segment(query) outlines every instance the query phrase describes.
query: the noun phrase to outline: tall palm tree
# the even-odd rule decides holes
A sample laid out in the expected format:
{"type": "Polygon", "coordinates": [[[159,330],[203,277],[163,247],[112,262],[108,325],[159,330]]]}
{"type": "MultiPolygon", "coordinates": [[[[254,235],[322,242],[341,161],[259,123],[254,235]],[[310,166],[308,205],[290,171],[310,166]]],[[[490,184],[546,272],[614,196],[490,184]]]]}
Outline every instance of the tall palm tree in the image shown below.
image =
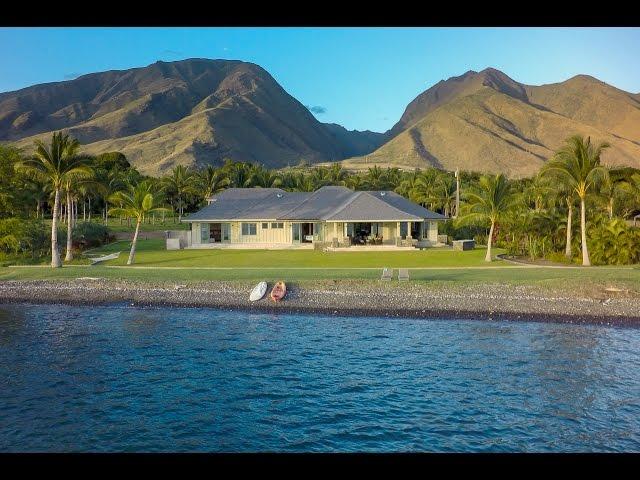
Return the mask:
{"type": "Polygon", "coordinates": [[[194,192],[193,179],[193,175],[190,169],[182,165],[177,165],[168,176],[163,177],[163,181],[168,191],[174,195],[176,200],[178,212],[178,220],[181,221],[184,210],[184,203],[186,195],[194,192]]]}
{"type": "Polygon", "coordinates": [[[605,142],[595,145],[591,143],[590,136],[585,140],[581,135],[575,135],[567,139],[565,146],[556,153],[553,158],[544,165],[542,170],[544,174],[556,176],[567,184],[567,186],[575,192],[580,200],[581,217],[580,221],[581,227],[581,239],[582,261],[583,266],[591,266],[588,250],[586,236],[586,217],[585,200],[588,194],[600,180],[605,179],[608,174],[607,169],[601,165],[601,154],[610,145],[605,142]]]}
{"type": "Polygon", "coordinates": [[[459,222],[463,224],[477,224],[490,223],[490,228],[485,259],[488,262],[492,261],[491,252],[495,226],[511,208],[514,202],[514,196],[508,181],[502,173],[494,176],[490,176],[484,175],[480,177],[476,188],[466,192],[466,203],[459,218],[459,222]]]}
{"type": "Polygon", "coordinates": [[[609,168],[607,174],[603,179],[599,193],[602,199],[606,205],[606,209],[608,213],[609,219],[613,219],[615,212],[616,201],[624,192],[623,184],[626,183],[626,169],[622,168],[609,168]]]}
{"type": "Polygon", "coordinates": [[[114,193],[111,198],[112,202],[122,206],[109,209],[109,213],[116,215],[120,215],[136,219],[136,224],[135,231],[127,264],[130,265],[134,263],[140,225],[150,213],[166,210],[166,208],[160,206],[162,201],[160,195],[154,187],[152,182],[148,181],[143,181],[135,185],[128,185],[127,190],[114,193]]]}
{"type": "Polygon", "coordinates": [[[64,190],[66,194],[67,224],[67,241],[65,261],[69,261],[73,260],[72,245],[72,233],[75,223],[74,207],[76,190],[79,186],[93,178],[94,171],[86,164],[87,169],[83,172],[78,172],[74,174],[67,174],[64,186],[64,190]]]}
{"type": "Polygon", "coordinates": [[[52,257],[51,266],[58,269],[62,264],[58,250],[57,232],[58,218],[58,213],[60,206],[60,193],[70,178],[78,178],[91,175],[91,170],[87,163],[91,157],[79,152],[80,146],[78,141],[61,132],[53,133],[49,147],[40,141],[35,141],[36,150],[33,156],[16,164],[16,170],[24,172],[28,175],[50,184],[54,193],[54,201],[51,231],[51,251],[52,257]]]}

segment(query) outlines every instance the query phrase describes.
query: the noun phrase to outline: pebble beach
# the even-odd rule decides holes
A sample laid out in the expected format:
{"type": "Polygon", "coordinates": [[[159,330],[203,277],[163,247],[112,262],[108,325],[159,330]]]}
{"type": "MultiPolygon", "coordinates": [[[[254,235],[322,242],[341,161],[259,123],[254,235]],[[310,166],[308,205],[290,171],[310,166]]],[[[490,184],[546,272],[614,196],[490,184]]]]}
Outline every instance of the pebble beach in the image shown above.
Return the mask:
{"type": "Polygon", "coordinates": [[[266,296],[259,301],[249,302],[248,295],[255,282],[241,281],[218,281],[183,284],[167,282],[157,283],[107,280],[89,277],[63,281],[57,280],[8,281],[0,282],[0,303],[60,303],[90,305],[126,302],[138,306],[155,306],[208,307],[259,312],[288,313],[315,313],[346,316],[377,317],[404,317],[434,319],[456,318],[481,320],[534,321],[640,326],[640,295],[636,292],[603,289],[587,294],[568,294],[528,285],[524,286],[479,284],[433,285],[417,282],[351,281],[347,280],[307,282],[288,284],[286,298],[276,304],[266,296]]]}

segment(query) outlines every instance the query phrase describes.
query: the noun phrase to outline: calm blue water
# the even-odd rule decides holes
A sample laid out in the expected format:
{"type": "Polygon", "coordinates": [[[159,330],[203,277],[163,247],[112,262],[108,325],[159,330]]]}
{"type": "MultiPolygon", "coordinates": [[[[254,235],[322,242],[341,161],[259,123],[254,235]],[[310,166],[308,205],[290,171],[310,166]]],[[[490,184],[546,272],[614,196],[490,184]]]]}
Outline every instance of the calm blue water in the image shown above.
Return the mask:
{"type": "Polygon", "coordinates": [[[203,309],[134,308],[125,306],[93,307],[0,305],[0,451],[529,451],[640,451],[640,329],[553,324],[353,318],[292,315],[273,316],[203,309]]]}

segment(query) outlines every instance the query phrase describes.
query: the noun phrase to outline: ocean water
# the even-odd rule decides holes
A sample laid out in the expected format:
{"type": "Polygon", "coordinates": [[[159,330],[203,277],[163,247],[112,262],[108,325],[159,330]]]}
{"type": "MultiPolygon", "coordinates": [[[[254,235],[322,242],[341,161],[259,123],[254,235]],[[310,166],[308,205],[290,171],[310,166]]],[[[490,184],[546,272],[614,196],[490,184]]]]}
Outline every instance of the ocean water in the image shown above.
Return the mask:
{"type": "Polygon", "coordinates": [[[0,305],[0,451],[108,452],[157,451],[249,452],[404,452],[408,451],[457,452],[509,452],[640,451],[640,329],[569,324],[452,320],[361,318],[308,315],[273,315],[209,309],[131,307],[126,305],[85,307],[58,305],[0,305]]]}

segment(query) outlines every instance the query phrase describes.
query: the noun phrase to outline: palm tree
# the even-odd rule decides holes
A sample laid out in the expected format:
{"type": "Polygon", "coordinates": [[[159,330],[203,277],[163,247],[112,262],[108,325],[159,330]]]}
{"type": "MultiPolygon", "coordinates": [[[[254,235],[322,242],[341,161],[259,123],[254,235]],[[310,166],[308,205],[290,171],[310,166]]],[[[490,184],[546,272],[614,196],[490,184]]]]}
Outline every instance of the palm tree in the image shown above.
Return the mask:
{"type": "Polygon", "coordinates": [[[347,177],[345,181],[345,186],[355,191],[362,190],[365,188],[364,183],[363,176],[357,173],[347,177]]]}
{"type": "Polygon", "coordinates": [[[363,186],[370,190],[384,190],[387,188],[388,184],[386,176],[386,172],[381,168],[376,165],[369,168],[367,172],[364,177],[363,186]]]}
{"type": "Polygon", "coordinates": [[[413,201],[419,202],[414,198],[413,192],[414,193],[417,182],[421,172],[419,168],[415,168],[412,172],[405,174],[404,179],[400,183],[395,189],[394,191],[399,194],[413,201]]]}
{"type": "Polygon", "coordinates": [[[349,175],[347,171],[343,168],[341,164],[335,162],[328,170],[327,177],[331,184],[336,186],[341,185],[345,185],[345,181],[346,181],[349,175]]]}
{"type": "Polygon", "coordinates": [[[448,173],[444,173],[439,175],[435,182],[432,199],[435,204],[442,208],[442,212],[446,217],[450,217],[456,198],[456,179],[448,173]]]}
{"type": "Polygon", "coordinates": [[[613,219],[615,212],[615,202],[624,192],[623,184],[626,182],[626,169],[622,168],[612,168],[608,170],[608,174],[604,178],[599,193],[606,204],[606,208],[608,213],[609,219],[613,219]]]}
{"type": "Polygon", "coordinates": [[[87,165],[86,171],[67,175],[64,185],[64,190],[66,194],[67,224],[67,241],[65,261],[69,261],[73,260],[72,245],[72,232],[75,225],[74,207],[75,199],[75,190],[81,185],[92,177],[94,173],[92,169],[87,165]]]}
{"type": "Polygon", "coordinates": [[[608,174],[607,169],[599,162],[603,151],[610,146],[605,142],[594,146],[589,137],[585,140],[581,135],[575,135],[567,139],[565,146],[557,152],[551,160],[544,165],[542,170],[544,174],[555,175],[567,184],[567,186],[575,192],[580,200],[581,216],[581,239],[582,261],[583,266],[591,266],[588,250],[586,235],[586,218],[585,199],[590,190],[601,180],[606,178],[608,174]]]}
{"type": "Polygon", "coordinates": [[[166,208],[159,206],[162,200],[150,181],[143,181],[135,185],[128,185],[127,191],[119,191],[113,194],[111,199],[113,203],[117,203],[122,206],[110,209],[109,213],[136,219],[136,226],[127,265],[133,264],[135,259],[136,248],[140,225],[145,220],[146,216],[153,212],[167,210],[166,208]]]}
{"type": "Polygon", "coordinates": [[[433,207],[434,193],[436,186],[435,186],[438,176],[436,170],[432,168],[419,172],[412,188],[409,193],[411,199],[425,206],[433,207]]]}
{"type": "Polygon", "coordinates": [[[177,203],[178,215],[178,221],[181,221],[184,210],[184,200],[186,195],[194,191],[192,181],[193,175],[189,168],[182,165],[178,165],[173,169],[169,175],[163,178],[163,182],[167,188],[167,190],[174,195],[177,203]]]}
{"type": "Polygon", "coordinates": [[[69,179],[91,175],[91,170],[87,163],[91,157],[79,152],[80,144],[76,139],[70,139],[69,135],[58,132],[53,134],[50,146],[46,146],[42,141],[35,141],[36,150],[33,156],[16,164],[16,170],[24,172],[28,175],[51,185],[54,195],[54,201],[51,231],[51,251],[52,257],[51,266],[58,269],[62,264],[58,250],[57,232],[58,218],[58,213],[60,206],[60,194],[69,179]]]}
{"type": "Polygon", "coordinates": [[[490,228],[485,259],[488,262],[492,261],[491,250],[495,226],[510,209],[514,201],[514,197],[507,179],[502,173],[494,176],[488,176],[484,175],[480,177],[477,188],[466,192],[466,198],[467,202],[460,218],[459,222],[465,224],[475,224],[490,223],[490,228]]]}
{"type": "Polygon", "coordinates": [[[205,200],[222,191],[227,188],[230,182],[229,179],[224,171],[209,164],[205,169],[200,172],[198,176],[201,190],[205,200]]]}
{"type": "Polygon", "coordinates": [[[230,186],[237,188],[247,187],[249,184],[249,180],[251,165],[243,162],[234,162],[227,159],[222,168],[226,173],[230,182],[230,186]]]}

